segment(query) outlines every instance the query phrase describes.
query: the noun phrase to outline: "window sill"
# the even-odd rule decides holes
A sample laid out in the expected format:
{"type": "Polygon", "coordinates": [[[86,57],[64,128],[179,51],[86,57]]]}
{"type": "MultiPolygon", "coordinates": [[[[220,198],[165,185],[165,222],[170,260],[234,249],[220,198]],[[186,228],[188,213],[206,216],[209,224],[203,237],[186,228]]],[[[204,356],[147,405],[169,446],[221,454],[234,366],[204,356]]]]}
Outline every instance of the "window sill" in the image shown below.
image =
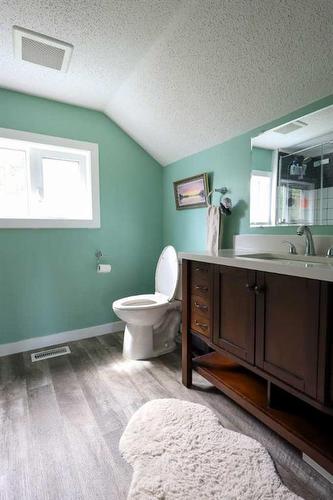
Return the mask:
{"type": "Polygon", "coordinates": [[[101,227],[100,220],[81,220],[41,219],[0,219],[0,229],[45,229],[49,228],[62,229],[97,229],[101,227]]]}

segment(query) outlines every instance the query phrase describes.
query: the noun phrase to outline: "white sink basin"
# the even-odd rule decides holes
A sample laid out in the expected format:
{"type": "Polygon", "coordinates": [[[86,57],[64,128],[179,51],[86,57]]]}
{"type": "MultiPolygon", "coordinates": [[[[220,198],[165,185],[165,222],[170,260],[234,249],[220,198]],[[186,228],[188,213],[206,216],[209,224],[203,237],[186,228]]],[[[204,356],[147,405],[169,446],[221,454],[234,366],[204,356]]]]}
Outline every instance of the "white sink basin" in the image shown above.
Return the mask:
{"type": "Polygon", "coordinates": [[[275,261],[279,261],[285,264],[300,265],[308,267],[318,266],[322,266],[333,267],[333,259],[325,257],[319,256],[307,256],[288,254],[262,253],[254,253],[252,254],[246,254],[238,255],[238,257],[264,260],[275,261]]]}

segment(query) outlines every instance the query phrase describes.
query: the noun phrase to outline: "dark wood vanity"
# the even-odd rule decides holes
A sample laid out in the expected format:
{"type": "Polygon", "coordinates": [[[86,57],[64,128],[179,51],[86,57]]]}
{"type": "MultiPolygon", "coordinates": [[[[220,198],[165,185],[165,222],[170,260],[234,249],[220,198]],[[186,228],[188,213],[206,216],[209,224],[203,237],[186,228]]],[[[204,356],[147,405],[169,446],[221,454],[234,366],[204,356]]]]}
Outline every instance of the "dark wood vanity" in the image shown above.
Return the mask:
{"type": "Polygon", "coordinates": [[[183,385],[192,386],[192,369],[196,370],[224,393],[333,475],[333,334],[332,328],[333,306],[333,283],[300,277],[183,259],[182,264],[183,314],[182,339],[182,367],[183,385]],[[196,352],[197,340],[205,347],[206,354],[196,352]]]}

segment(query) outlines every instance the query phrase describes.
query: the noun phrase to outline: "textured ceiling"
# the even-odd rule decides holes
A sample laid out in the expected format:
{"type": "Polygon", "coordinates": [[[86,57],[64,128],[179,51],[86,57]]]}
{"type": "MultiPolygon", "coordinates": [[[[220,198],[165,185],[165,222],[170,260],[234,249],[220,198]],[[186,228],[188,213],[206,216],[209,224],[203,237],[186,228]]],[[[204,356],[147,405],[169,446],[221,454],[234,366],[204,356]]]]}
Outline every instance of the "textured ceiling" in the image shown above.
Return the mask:
{"type": "Polygon", "coordinates": [[[111,0],[0,0],[0,86],[92,108],[104,111],[162,164],[166,164],[214,145],[332,93],[333,79],[333,4],[332,0],[111,0]],[[59,73],[53,70],[18,61],[13,58],[12,25],[18,25],[74,44],[73,58],[68,73],[59,73]]]}

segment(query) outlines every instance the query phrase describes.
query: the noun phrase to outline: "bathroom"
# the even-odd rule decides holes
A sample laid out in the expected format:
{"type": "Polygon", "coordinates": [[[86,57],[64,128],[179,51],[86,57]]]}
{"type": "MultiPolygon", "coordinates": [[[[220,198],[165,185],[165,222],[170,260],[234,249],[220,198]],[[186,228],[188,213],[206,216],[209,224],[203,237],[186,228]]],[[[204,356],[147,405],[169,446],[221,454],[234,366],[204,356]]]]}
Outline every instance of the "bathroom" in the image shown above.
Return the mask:
{"type": "MultiPolygon", "coordinates": [[[[213,287],[221,249],[230,253],[223,265],[233,265],[233,254],[256,255],[246,269],[253,273],[291,274],[296,259],[306,269],[293,274],[312,283],[330,283],[331,268],[322,262],[333,243],[333,206],[330,197],[332,154],[327,148],[333,128],[332,73],[328,59],[317,55],[330,53],[329,22],[332,5],[324,1],[318,6],[296,0],[311,28],[305,32],[297,20],[294,2],[209,2],[157,1],[82,3],[60,1],[56,4],[20,0],[2,5],[2,44],[0,48],[0,371],[2,421],[1,488],[6,499],[136,498],[132,480],[136,476],[118,445],[131,417],[149,401],[175,399],[203,405],[216,415],[223,427],[259,441],[278,472],[272,479],[302,499],[332,498],[332,448],[326,447],[319,458],[308,443],[306,453],[295,442],[236,401],[231,392],[218,386],[188,362],[193,346],[203,356],[213,353],[215,342],[194,333],[192,346],[184,319],[192,271],[182,272],[182,261],[206,264],[213,287]],[[37,201],[43,198],[33,162],[47,147],[54,152],[70,149],[67,161],[82,153],[91,155],[91,167],[86,169],[91,217],[41,216],[40,203],[30,204],[33,195],[37,201]],[[154,296],[156,291],[165,295],[169,314],[154,319],[150,351],[137,355],[130,350],[141,332],[128,339],[129,351],[123,348],[126,322],[112,306],[118,301],[139,296],[154,296]],[[300,154],[310,144],[291,150],[302,141],[277,146],[266,141],[268,132],[289,124],[325,115],[325,127],[310,138],[327,137],[311,145],[316,151],[300,154]],[[40,33],[56,47],[60,40],[69,52],[68,68],[59,70],[32,60],[23,52],[23,39],[37,40],[40,33]],[[12,199],[7,149],[26,152],[27,181],[38,183],[22,202],[16,194],[12,199]],[[206,173],[206,195],[200,207],[177,209],[174,184],[206,173]],[[220,235],[216,248],[207,250],[207,200],[218,209],[220,235]],[[156,267],[164,248],[171,245],[171,265],[162,275],[162,292],[156,288],[156,267]],[[259,170],[270,183],[264,200],[259,202],[259,191],[251,192],[252,178],[259,170]],[[31,354],[68,346],[70,351],[33,362],[31,354]],[[305,256],[308,233],[297,234],[298,226],[310,227],[316,255],[305,256]],[[287,63],[303,75],[300,79],[284,78],[287,63]],[[286,38],[295,45],[290,62],[286,55],[286,38]],[[230,198],[230,215],[222,214],[218,207],[230,198]],[[256,157],[259,149],[272,152],[267,160],[256,157]],[[292,155],[285,168],[276,156],[277,148],[281,158],[292,155]],[[22,209],[28,206],[40,214],[34,216],[22,209]],[[172,281],[167,293],[163,292],[166,280],[172,281]],[[286,260],[274,263],[272,255],[286,260]]],[[[75,183],[63,176],[54,193],[55,214],[72,196],[78,203],[75,183]]],[[[243,308],[246,298],[234,299],[243,285],[260,286],[259,280],[247,283],[240,277],[230,282],[230,300],[243,308]]],[[[320,404],[310,391],[301,402],[318,410],[322,404],[326,419],[333,418],[325,402],[320,404]]],[[[199,491],[171,494],[176,478],[164,498],[214,498],[199,491]]],[[[303,298],[323,301],[324,293],[330,305],[330,285],[303,298]]],[[[278,388],[269,381],[277,398],[288,383],[274,372],[278,388]]],[[[266,367],[252,370],[258,377],[269,365],[265,359],[266,367]]],[[[259,295],[249,293],[250,301],[259,303],[259,295]]],[[[322,358],[331,356],[320,343],[322,358]]],[[[216,498],[225,498],[225,490],[218,490],[216,498]]],[[[318,369],[325,381],[327,367],[318,369]]],[[[279,135],[285,139],[299,131],[279,135]]],[[[219,294],[212,288],[211,301],[219,294]]],[[[296,399],[298,387],[289,393],[296,399]]]]}

